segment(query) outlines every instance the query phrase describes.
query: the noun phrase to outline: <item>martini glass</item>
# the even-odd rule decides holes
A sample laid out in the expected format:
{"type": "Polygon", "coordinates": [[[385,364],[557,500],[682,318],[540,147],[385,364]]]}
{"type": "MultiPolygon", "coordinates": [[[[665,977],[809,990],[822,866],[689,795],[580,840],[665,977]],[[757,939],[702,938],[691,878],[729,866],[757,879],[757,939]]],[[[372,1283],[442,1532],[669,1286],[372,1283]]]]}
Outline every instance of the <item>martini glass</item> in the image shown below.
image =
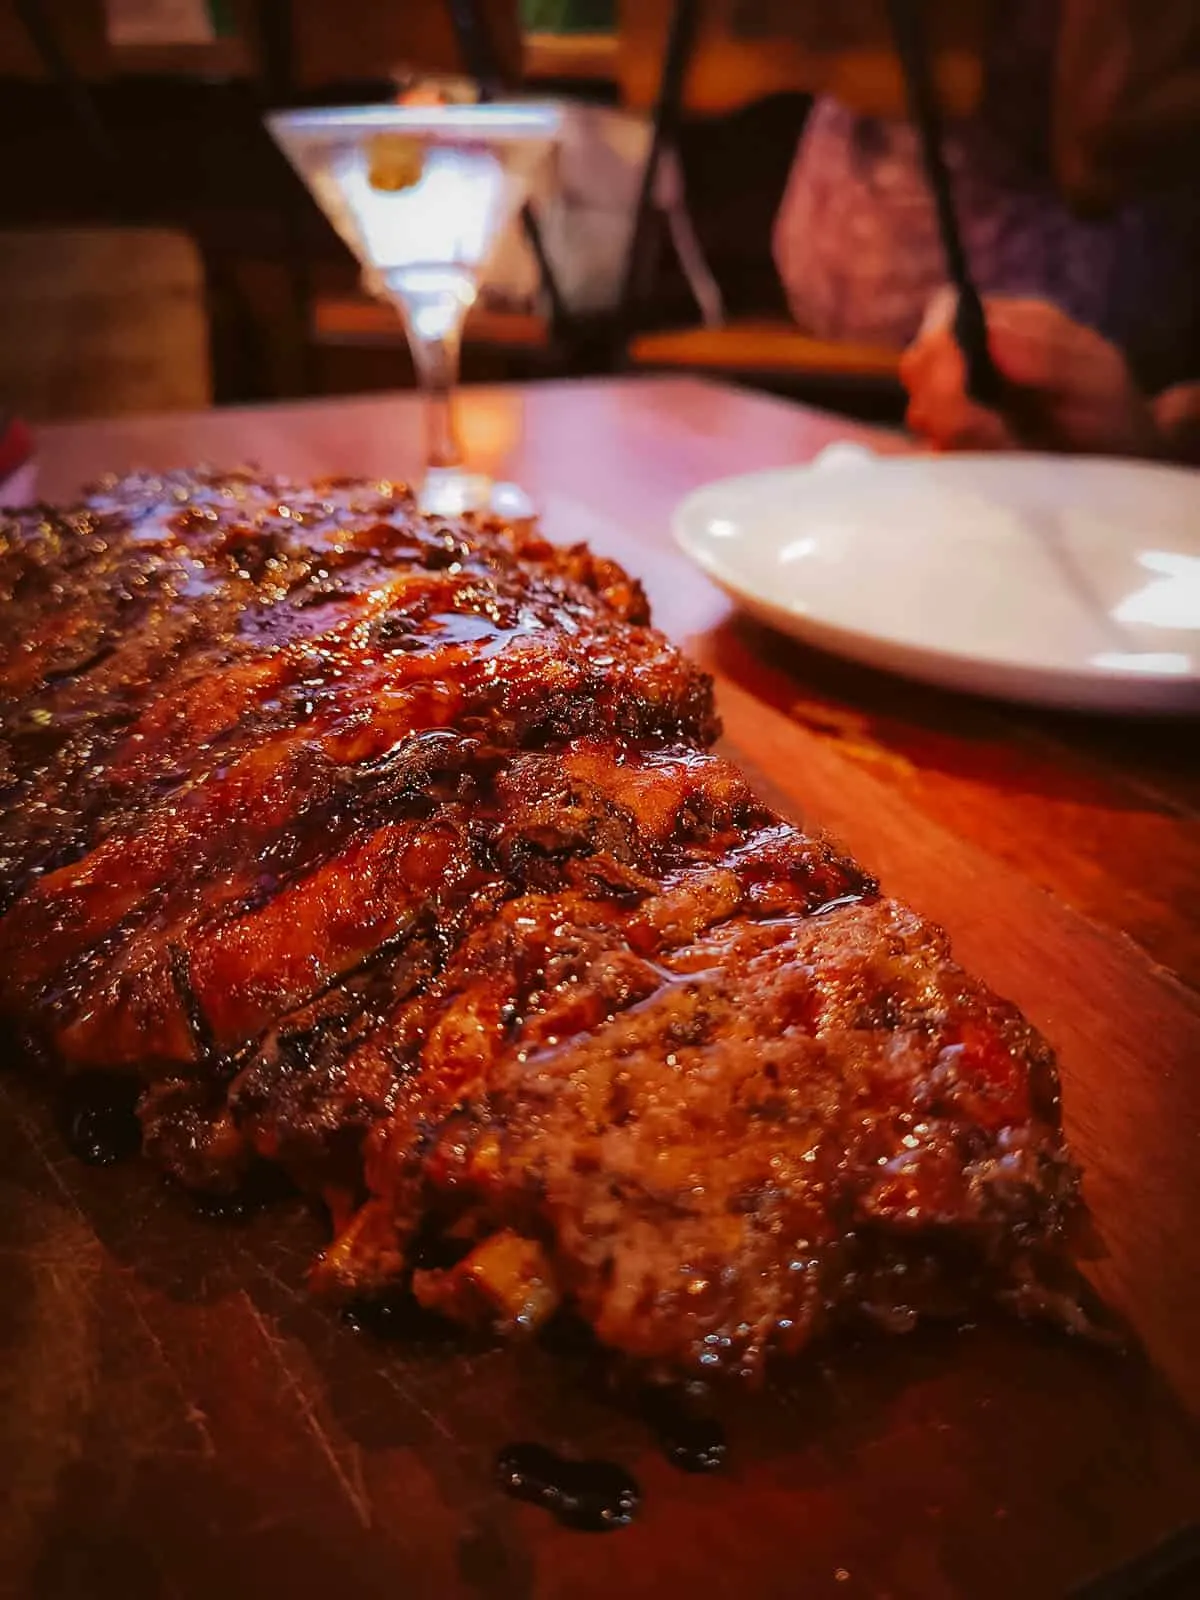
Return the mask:
{"type": "Polygon", "coordinates": [[[366,287],[395,306],[402,318],[426,406],[426,467],[418,493],[422,510],[444,516],[490,507],[510,516],[530,514],[529,498],[514,485],[497,484],[466,466],[455,422],[453,395],[458,376],[462,329],[493,248],[528,197],[534,179],[555,148],[562,116],[552,105],[491,103],[484,105],[382,105],[275,113],[266,118],[270,132],[362,267],[366,287]]]}

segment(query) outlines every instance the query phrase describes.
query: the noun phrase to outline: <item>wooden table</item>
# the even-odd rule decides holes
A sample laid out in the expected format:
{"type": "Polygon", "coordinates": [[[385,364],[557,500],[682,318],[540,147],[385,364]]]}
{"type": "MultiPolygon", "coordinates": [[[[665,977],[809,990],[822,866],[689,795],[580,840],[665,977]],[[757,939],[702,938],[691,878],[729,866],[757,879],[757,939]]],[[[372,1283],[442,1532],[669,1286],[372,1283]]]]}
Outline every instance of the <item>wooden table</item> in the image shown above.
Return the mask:
{"type": "MultiPolygon", "coordinates": [[[[16,1492],[0,1515],[0,1566],[18,1594],[52,1597],[465,1596],[890,1596],[894,1600],[1054,1596],[1133,1557],[1200,1512],[1200,1195],[1200,765],[1196,725],[1115,722],[1011,709],[918,688],[812,654],[748,625],[671,547],[670,508],[692,486],[721,474],[801,460],[853,428],[807,409],[686,379],[480,391],[466,397],[466,430],[477,455],[538,493],[552,537],[587,540],[644,577],[662,623],[716,674],[729,749],[785,810],[832,830],[901,897],[949,927],[962,960],[1022,1006],[1061,1050],[1065,1116],[1096,1223],[1091,1277],[1139,1336],[1145,1355],[1120,1356],[1004,1322],[823,1353],[763,1395],[731,1401],[732,1462],[724,1476],[687,1479],[661,1459],[640,1420],[607,1401],[572,1354],[385,1343],[344,1327],[302,1295],[303,1266],[320,1230],[299,1207],[283,1206],[235,1226],[202,1221],[137,1165],[100,1173],[76,1164],[19,1077],[5,1078],[0,1173],[1,1458],[16,1492]],[[646,1494],[641,1520],[607,1539],[571,1534],[492,1487],[494,1452],[519,1436],[608,1456],[632,1467],[646,1494]]],[[[400,475],[416,466],[416,404],[409,395],[49,429],[41,436],[41,493],[60,498],[106,468],[251,459],[283,472],[400,475]]]]}

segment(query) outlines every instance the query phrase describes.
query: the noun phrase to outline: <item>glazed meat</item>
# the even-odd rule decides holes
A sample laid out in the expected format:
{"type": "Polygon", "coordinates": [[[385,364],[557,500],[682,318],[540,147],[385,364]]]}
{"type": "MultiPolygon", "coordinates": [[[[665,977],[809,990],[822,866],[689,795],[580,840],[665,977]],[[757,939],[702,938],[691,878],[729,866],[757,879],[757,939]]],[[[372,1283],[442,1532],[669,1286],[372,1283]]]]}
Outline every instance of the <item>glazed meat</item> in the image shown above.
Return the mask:
{"type": "Polygon", "coordinates": [[[244,475],[181,474],[109,483],[70,512],[37,508],[0,522],[0,792],[0,1008],[43,1073],[116,1075],[135,1083],[146,1151],[184,1184],[224,1194],[270,1162],[328,1206],[334,1237],[313,1275],[323,1293],[354,1297],[403,1289],[452,1316],[529,1329],[562,1305],[587,1319],[605,1344],[666,1369],[757,1371],[770,1350],[797,1351],[820,1329],[865,1315],[895,1329],[987,1294],[1038,1307],[1077,1180],[1061,1146],[1052,1055],[1019,1015],[954,965],[940,932],[887,899],[852,861],[764,808],[733,767],[707,752],[717,733],[710,682],[650,626],[642,590],[613,564],[500,522],[424,520],[400,487],[340,481],[306,487],[244,475]]]}

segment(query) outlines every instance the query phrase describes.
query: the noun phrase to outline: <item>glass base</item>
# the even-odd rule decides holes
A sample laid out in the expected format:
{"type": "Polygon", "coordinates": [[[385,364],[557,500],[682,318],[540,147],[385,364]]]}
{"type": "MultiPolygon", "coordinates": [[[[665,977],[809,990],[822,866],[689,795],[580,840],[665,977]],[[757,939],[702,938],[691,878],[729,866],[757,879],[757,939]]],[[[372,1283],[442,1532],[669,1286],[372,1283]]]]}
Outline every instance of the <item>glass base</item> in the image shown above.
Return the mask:
{"type": "Polygon", "coordinates": [[[535,513],[534,505],[527,493],[514,483],[493,480],[485,474],[473,473],[460,468],[429,468],[418,492],[418,507],[428,515],[452,517],[475,511],[489,512],[510,521],[531,518],[535,513]]]}

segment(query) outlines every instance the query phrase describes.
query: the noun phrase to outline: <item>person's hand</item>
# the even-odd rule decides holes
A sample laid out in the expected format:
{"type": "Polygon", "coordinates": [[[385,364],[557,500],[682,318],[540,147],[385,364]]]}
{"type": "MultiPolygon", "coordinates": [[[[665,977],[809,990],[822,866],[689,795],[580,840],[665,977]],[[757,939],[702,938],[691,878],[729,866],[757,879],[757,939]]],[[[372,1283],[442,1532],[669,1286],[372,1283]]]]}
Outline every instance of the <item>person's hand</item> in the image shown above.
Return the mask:
{"type": "Polygon", "coordinates": [[[935,297],[918,337],[901,358],[900,376],[910,396],[906,419],[909,428],[939,450],[983,450],[1029,448],[1136,456],[1157,454],[1161,443],[1151,407],[1139,391],[1119,349],[1093,330],[1077,323],[1050,303],[1031,299],[988,298],[984,303],[990,350],[1007,390],[1002,413],[979,405],[966,395],[964,363],[952,329],[954,297],[952,290],[935,297]]]}
{"type": "Polygon", "coordinates": [[[1193,382],[1176,385],[1157,396],[1153,403],[1154,418],[1162,441],[1163,453],[1171,460],[1200,466],[1200,383],[1193,382]]]}

